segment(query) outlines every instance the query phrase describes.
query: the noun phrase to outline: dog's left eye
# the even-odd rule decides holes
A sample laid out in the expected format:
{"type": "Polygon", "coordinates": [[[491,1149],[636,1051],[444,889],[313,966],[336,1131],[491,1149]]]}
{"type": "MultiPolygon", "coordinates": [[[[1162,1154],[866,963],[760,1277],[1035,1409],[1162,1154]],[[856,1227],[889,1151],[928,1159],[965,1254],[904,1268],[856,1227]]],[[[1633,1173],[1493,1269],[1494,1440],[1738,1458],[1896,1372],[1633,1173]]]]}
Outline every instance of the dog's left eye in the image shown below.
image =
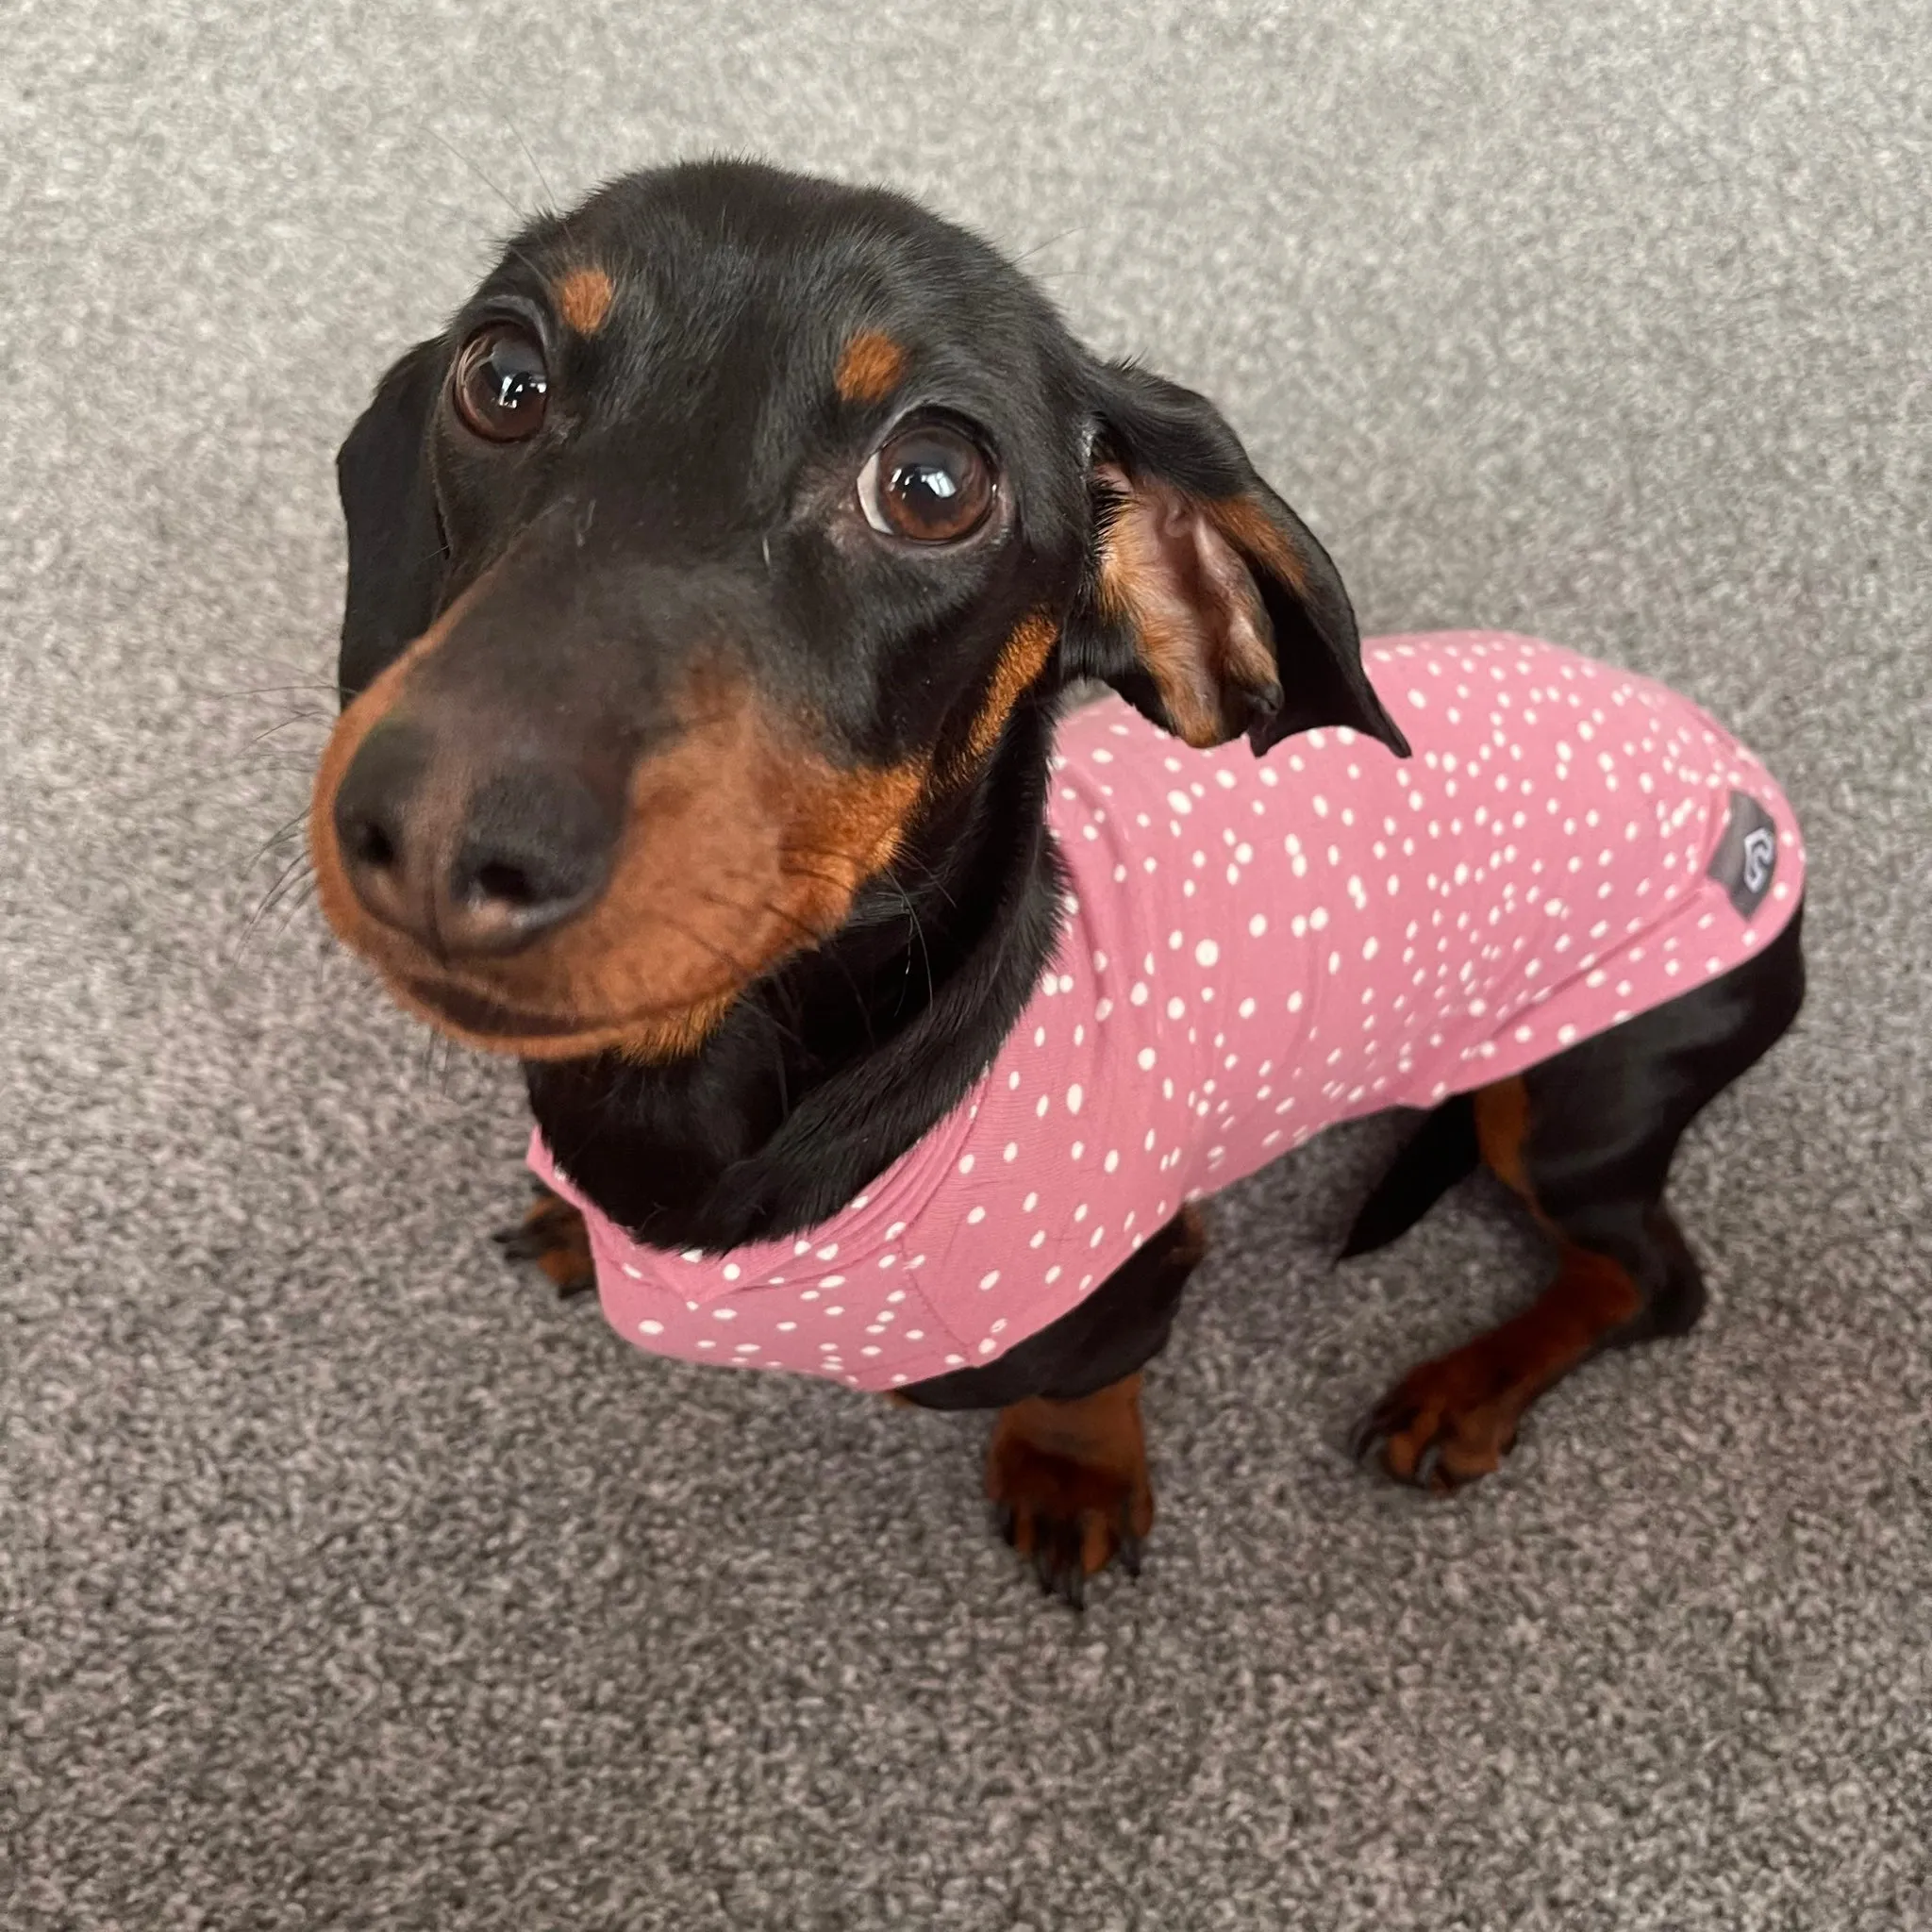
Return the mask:
{"type": "Polygon", "coordinates": [[[541,346],[530,333],[513,324],[492,324],[473,336],[458,356],[451,389],[458,415],[472,431],[491,441],[506,442],[528,439],[541,427],[546,411],[549,376],[541,346]]]}
{"type": "Polygon", "coordinates": [[[997,482],[990,460],[969,435],[943,424],[926,424],[895,434],[872,456],[859,475],[858,491],[860,506],[873,527],[883,534],[929,542],[955,541],[971,533],[984,522],[992,506],[997,482]]]}

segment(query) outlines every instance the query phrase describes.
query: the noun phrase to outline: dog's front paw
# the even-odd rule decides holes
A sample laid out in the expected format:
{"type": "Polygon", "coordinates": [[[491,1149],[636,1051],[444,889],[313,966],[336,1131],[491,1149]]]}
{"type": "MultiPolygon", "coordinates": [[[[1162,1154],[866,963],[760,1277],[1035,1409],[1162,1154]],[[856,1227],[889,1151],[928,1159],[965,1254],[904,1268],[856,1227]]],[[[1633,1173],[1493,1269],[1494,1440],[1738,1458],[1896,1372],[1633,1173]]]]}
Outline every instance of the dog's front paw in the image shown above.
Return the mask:
{"type": "Polygon", "coordinates": [[[491,1238],[510,1262],[534,1262],[554,1284],[560,1299],[569,1299],[595,1291],[595,1267],[586,1224],[578,1210],[547,1188],[538,1186],[537,1198],[520,1224],[495,1232],[491,1238]]]}
{"type": "Polygon", "coordinates": [[[986,1466],[986,1486],[1002,1537],[1021,1555],[1030,1559],[1042,1590],[1076,1608],[1084,1607],[1086,1581],[1118,1557],[1130,1574],[1139,1575],[1143,1541],[1152,1527],[1154,1507],[1138,1406],[1138,1374],[1079,1401],[1061,1403],[1031,1398],[1000,1412],[986,1466]]]}

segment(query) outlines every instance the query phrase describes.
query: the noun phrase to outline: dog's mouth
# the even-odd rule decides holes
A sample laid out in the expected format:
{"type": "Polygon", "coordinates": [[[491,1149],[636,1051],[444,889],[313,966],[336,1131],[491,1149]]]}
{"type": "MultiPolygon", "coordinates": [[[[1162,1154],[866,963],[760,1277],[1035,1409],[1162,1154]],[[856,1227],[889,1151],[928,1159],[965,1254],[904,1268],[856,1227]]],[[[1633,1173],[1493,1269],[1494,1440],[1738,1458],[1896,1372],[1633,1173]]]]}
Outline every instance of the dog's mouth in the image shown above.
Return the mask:
{"type": "Polygon", "coordinates": [[[607,1030],[603,1025],[580,1016],[556,1016],[508,1003],[450,983],[410,976],[401,982],[410,1000],[432,1010],[451,1026],[474,1037],[563,1039],[607,1030]]]}
{"type": "Polygon", "coordinates": [[[702,1039],[741,991],[737,985],[676,1005],[660,1005],[619,1014],[559,1013],[524,1006],[447,979],[388,971],[384,975],[398,1003],[448,1036],[480,1050],[532,1059],[575,1058],[605,1051],[631,1052],[652,1059],[676,1051],[683,1042],[702,1039]]]}

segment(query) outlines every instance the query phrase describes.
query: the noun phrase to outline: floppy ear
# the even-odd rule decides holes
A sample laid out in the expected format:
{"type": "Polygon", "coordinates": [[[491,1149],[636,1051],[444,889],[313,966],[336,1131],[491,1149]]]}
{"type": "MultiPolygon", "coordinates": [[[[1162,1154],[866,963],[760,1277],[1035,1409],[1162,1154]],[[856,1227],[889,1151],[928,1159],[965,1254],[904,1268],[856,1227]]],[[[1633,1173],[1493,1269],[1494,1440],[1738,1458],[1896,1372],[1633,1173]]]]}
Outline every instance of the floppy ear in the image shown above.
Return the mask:
{"type": "Polygon", "coordinates": [[[338,487],[347,528],[348,572],[337,679],[345,704],[432,623],[441,594],[447,558],[429,465],[427,427],[443,375],[443,345],[432,340],[410,348],[382,377],[373,400],[350,431],[337,457],[338,487]]]}
{"type": "Polygon", "coordinates": [[[1307,529],[1256,473],[1234,433],[1207,399],[1130,364],[1091,365],[1094,434],[1089,485],[1095,506],[1095,551],[1066,629],[1068,669],[1108,683],[1152,721],[1196,747],[1219,744],[1245,732],[1257,756],[1289,735],[1324,725],[1350,725],[1407,758],[1409,746],[1364,676],[1354,613],[1334,565],[1307,529]]]}

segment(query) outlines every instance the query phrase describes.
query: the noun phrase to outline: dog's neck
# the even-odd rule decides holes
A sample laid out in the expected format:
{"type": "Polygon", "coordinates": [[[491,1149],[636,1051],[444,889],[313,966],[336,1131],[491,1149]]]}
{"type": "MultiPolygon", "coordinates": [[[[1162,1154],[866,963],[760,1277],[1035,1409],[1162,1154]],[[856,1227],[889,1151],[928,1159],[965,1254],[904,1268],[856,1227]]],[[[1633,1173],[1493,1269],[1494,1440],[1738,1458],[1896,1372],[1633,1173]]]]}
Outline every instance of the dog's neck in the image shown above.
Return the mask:
{"type": "Polygon", "coordinates": [[[888,876],[869,884],[839,935],[751,988],[695,1055],[672,1063],[643,1066],[611,1055],[563,1063],[526,1062],[526,1083],[536,1117],[558,1164],[596,1206],[638,1239],[664,1248],[718,1250],[793,1234],[833,1215],[958,1104],[988,1064],[1031,996],[1058,933],[1061,881],[1044,817],[1055,706],[1045,699],[1016,708],[997,751],[974,779],[933,807],[888,876]]]}

